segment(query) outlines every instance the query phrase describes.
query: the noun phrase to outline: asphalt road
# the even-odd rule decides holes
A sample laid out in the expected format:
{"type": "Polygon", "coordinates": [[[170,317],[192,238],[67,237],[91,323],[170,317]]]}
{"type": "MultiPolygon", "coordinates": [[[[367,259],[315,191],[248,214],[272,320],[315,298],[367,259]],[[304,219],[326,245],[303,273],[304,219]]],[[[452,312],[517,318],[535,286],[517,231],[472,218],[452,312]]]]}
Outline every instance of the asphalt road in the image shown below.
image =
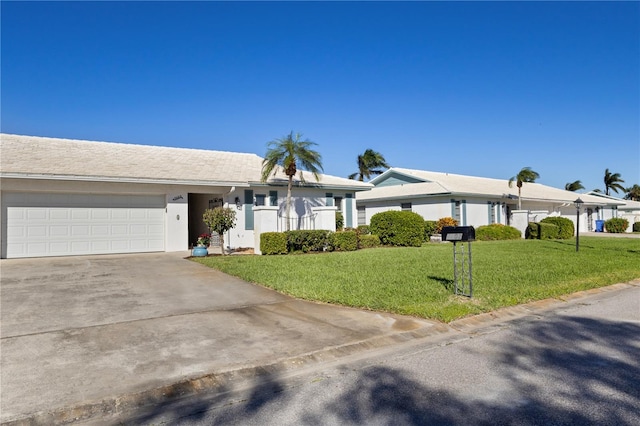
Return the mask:
{"type": "Polygon", "coordinates": [[[248,425],[461,425],[591,425],[640,425],[640,286],[636,286],[588,297],[539,314],[441,337],[370,352],[311,368],[260,379],[224,393],[172,402],[149,410],[123,422],[130,424],[208,425],[215,424],[248,425]]]}

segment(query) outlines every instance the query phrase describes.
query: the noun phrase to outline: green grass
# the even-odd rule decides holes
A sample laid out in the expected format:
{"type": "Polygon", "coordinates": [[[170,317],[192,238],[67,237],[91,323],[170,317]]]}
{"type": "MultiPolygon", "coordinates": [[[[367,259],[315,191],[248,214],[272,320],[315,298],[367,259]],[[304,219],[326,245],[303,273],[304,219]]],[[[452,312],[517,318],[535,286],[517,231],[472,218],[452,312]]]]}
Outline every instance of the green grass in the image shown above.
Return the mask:
{"type": "Polygon", "coordinates": [[[302,255],[272,256],[234,256],[198,258],[194,260],[224,272],[298,298],[434,319],[447,322],[466,316],[505,307],[640,278],[640,239],[581,237],[579,252],[575,253],[575,240],[549,241],[531,240],[472,242],[473,299],[453,295],[453,254],[451,244],[427,244],[419,248],[381,248],[355,251],[302,255]]]}

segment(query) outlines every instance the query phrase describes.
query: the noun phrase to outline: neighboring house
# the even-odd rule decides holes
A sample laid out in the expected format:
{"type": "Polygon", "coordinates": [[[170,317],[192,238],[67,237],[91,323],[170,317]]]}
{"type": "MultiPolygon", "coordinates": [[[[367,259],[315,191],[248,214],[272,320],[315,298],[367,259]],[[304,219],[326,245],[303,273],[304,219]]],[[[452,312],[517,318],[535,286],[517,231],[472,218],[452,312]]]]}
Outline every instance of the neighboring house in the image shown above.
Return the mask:
{"type": "MultiPolygon", "coordinates": [[[[259,248],[259,232],[285,230],[287,177],[280,173],[266,183],[260,182],[263,158],[253,154],[62,139],[0,134],[0,213],[1,257],[6,258],[188,250],[196,241],[199,234],[208,231],[201,218],[204,210],[217,206],[231,207],[237,210],[237,226],[225,236],[225,244],[230,248],[259,248]]],[[[322,174],[319,182],[306,172],[304,184],[296,177],[292,197],[292,229],[335,229],[335,210],[342,210],[346,226],[356,226],[355,192],[372,188],[371,184],[322,174]]]]}
{"type": "Polygon", "coordinates": [[[616,215],[617,207],[624,204],[617,200],[604,199],[587,194],[580,194],[535,183],[525,183],[522,188],[522,211],[518,211],[518,189],[515,184],[510,188],[507,180],[398,168],[393,167],[370,181],[375,187],[370,191],[358,193],[356,197],[358,216],[358,224],[369,224],[372,216],[379,212],[389,210],[409,210],[417,213],[427,220],[437,220],[443,217],[453,217],[462,225],[479,226],[496,223],[514,226],[524,232],[528,222],[540,220],[548,216],[564,216],[575,222],[577,213],[574,201],[579,197],[585,202],[581,212],[580,231],[595,230],[595,219],[607,219],[616,215]]]}
{"type": "Polygon", "coordinates": [[[632,232],[633,224],[636,222],[640,222],[640,202],[631,200],[627,200],[593,191],[586,193],[592,196],[600,197],[607,200],[616,202],[621,204],[616,206],[611,213],[611,217],[618,217],[627,219],[629,223],[629,227],[627,228],[627,232],[632,232]]]}

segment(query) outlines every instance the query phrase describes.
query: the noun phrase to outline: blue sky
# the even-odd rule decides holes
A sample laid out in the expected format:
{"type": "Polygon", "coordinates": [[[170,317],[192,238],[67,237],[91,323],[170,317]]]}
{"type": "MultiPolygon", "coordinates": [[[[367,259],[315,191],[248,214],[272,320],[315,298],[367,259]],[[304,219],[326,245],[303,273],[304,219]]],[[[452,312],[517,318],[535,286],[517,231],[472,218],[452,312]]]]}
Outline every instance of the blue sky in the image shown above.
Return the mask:
{"type": "Polygon", "coordinates": [[[264,155],[267,142],[296,130],[317,143],[326,173],[345,177],[357,170],[356,156],[369,148],[380,151],[393,166],[507,179],[528,165],[540,174],[539,183],[560,187],[579,178],[587,189],[601,188],[605,168],[621,174],[627,187],[640,182],[640,2],[80,2],[1,2],[1,131],[7,133],[246,152],[264,155]]]}

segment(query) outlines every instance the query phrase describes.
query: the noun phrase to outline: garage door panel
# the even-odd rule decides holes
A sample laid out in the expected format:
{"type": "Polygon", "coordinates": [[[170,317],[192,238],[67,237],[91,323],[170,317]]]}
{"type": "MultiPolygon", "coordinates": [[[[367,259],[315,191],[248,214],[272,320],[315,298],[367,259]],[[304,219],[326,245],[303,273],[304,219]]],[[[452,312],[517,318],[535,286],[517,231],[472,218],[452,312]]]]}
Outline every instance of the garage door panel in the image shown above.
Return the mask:
{"type": "Polygon", "coordinates": [[[165,213],[164,196],[125,196],[62,194],[4,193],[3,204],[7,206],[7,257],[31,257],[82,254],[100,254],[157,251],[164,251],[165,213]]]}

